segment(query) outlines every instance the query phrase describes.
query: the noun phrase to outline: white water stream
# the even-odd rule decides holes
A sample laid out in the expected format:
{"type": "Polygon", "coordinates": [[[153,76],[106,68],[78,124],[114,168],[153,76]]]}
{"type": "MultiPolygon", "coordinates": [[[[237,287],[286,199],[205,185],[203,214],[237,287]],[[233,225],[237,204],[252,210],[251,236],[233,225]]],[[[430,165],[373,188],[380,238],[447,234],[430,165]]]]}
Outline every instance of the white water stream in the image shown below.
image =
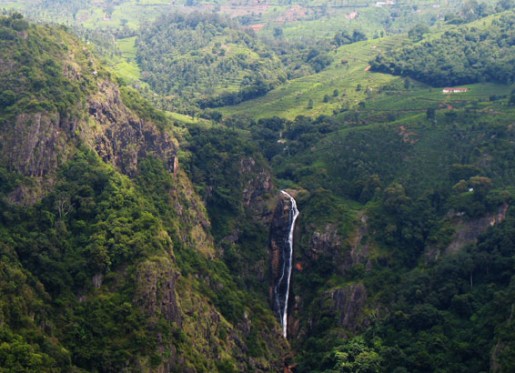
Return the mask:
{"type": "Polygon", "coordinates": [[[287,327],[288,305],[292,268],[293,254],[293,235],[295,227],[295,222],[299,214],[299,213],[295,199],[291,195],[284,191],[280,191],[290,199],[291,207],[289,214],[289,221],[290,227],[287,241],[288,245],[288,250],[283,249],[282,274],[275,288],[276,302],[279,308],[281,325],[283,329],[283,335],[285,339],[287,336],[287,327]],[[284,303],[280,301],[280,294],[278,290],[284,286],[282,282],[286,281],[284,296],[284,303]]]}

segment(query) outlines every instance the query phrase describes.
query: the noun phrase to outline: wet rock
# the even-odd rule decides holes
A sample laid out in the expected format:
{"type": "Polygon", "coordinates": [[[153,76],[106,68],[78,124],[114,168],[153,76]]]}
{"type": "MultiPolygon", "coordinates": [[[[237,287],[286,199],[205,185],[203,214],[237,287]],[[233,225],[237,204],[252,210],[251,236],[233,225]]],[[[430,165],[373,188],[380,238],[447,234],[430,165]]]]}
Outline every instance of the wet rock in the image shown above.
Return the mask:
{"type": "Polygon", "coordinates": [[[274,211],[271,223],[269,244],[270,252],[270,266],[271,272],[270,295],[271,300],[273,297],[273,288],[281,276],[281,270],[283,261],[282,256],[282,249],[288,244],[287,240],[290,227],[289,215],[291,208],[290,199],[286,196],[281,194],[281,196],[274,211]]]}

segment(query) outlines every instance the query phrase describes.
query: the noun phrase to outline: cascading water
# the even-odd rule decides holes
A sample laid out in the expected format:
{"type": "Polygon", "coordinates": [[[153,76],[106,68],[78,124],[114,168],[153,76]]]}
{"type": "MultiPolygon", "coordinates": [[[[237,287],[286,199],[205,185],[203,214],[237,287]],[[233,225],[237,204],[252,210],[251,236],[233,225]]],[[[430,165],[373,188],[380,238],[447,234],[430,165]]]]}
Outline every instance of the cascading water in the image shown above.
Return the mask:
{"type": "Polygon", "coordinates": [[[295,222],[299,214],[299,213],[295,199],[291,195],[284,191],[280,191],[290,199],[291,207],[289,214],[289,228],[286,243],[282,248],[281,253],[282,264],[281,269],[281,275],[274,287],[274,296],[275,308],[279,315],[284,337],[287,338],[287,326],[288,304],[292,269],[293,247],[293,235],[295,226],[295,222]]]}

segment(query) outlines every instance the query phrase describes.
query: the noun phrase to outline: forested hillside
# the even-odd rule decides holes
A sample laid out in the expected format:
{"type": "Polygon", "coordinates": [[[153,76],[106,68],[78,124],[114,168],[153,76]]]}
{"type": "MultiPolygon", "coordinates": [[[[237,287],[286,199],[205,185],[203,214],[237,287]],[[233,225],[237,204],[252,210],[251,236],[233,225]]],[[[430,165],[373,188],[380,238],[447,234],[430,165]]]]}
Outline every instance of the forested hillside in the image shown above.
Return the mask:
{"type": "Polygon", "coordinates": [[[366,1],[221,2],[141,0],[64,2],[59,0],[11,2],[0,0],[0,5],[26,11],[31,18],[7,11],[0,19],[0,361],[0,371],[19,372],[487,372],[515,372],[515,211],[515,170],[514,1],[459,0],[374,2],[366,1]],[[277,291],[286,291],[284,309],[278,313],[277,291]],[[64,26],[33,23],[32,18],[68,24],[64,26]],[[466,88],[452,93],[443,93],[442,85],[466,88]],[[291,263],[284,248],[292,249],[291,263]],[[286,278],[289,285],[276,285],[286,278]]]}
{"type": "Polygon", "coordinates": [[[198,103],[202,106],[220,106],[235,103],[262,95],[286,79],[280,60],[254,36],[246,33],[235,23],[225,18],[194,13],[188,16],[180,15],[162,17],[151,27],[145,29],[137,41],[137,61],[142,71],[142,79],[150,84],[154,91],[166,96],[171,95],[198,103]]]}
{"type": "Polygon", "coordinates": [[[4,371],[226,371],[269,371],[279,369],[288,350],[264,297],[239,287],[223,262],[219,251],[213,244],[209,221],[202,201],[192,190],[191,182],[179,168],[177,142],[164,115],[156,111],[132,89],[115,85],[87,48],[61,28],[29,25],[19,14],[1,19],[0,82],[9,89],[2,92],[0,151],[1,210],[0,219],[1,282],[0,303],[0,365],[4,371]]]}
{"type": "Polygon", "coordinates": [[[365,367],[373,371],[475,371],[488,370],[493,360],[507,372],[513,367],[510,356],[514,329],[510,319],[513,287],[513,219],[510,206],[513,196],[514,171],[512,166],[514,133],[508,116],[497,115],[493,121],[484,120],[482,115],[455,111],[456,116],[439,116],[436,126],[423,116],[410,120],[410,125],[398,123],[340,130],[346,124],[336,119],[310,121],[299,119],[291,123],[277,120],[262,120],[257,124],[256,137],[261,140],[283,132],[288,154],[279,148],[271,158],[278,176],[294,182],[304,193],[299,198],[303,227],[296,257],[302,268],[294,277],[295,305],[300,304],[298,333],[301,352],[300,371],[356,371],[365,367]],[[474,240],[483,233],[476,245],[474,240]]]}
{"type": "Polygon", "coordinates": [[[496,82],[509,84],[515,80],[515,71],[513,67],[515,63],[515,16],[512,11],[498,18],[477,23],[472,26],[465,26],[446,32],[440,37],[422,41],[418,44],[394,51],[385,55],[379,55],[371,64],[372,70],[410,77],[434,86],[449,86],[482,82],[496,82]]]}

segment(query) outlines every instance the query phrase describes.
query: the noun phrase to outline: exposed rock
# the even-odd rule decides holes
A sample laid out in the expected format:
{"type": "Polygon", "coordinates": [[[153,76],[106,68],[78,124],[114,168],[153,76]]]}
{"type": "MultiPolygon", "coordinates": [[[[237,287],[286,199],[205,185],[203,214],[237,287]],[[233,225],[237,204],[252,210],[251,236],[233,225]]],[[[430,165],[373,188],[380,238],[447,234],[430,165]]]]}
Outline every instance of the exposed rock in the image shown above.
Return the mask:
{"type": "Polygon", "coordinates": [[[113,83],[104,80],[99,86],[99,92],[88,99],[89,115],[101,126],[94,134],[94,147],[103,160],[116,166],[124,173],[132,177],[137,173],[139,159],[151,155],[163,160],[168,167],[168,171],[176,173],[178,169],[177,146],[173,139],[166,132],[159,129],[154,123],[140,119],[122,103],[119,91],[113,83]]]}
{"type": "MultiPolygon", "coordinates": [[[[498,224],[504,221],[510,204],[505,203],[499,207],[495,213],[488,214],[484,217],[473,219],[466,219],[458,213],[451,217],[455,230],[454,234],[450,243],[443,251],[444,254],[451,254],[459,252],[464,246],[477,242],[478,237],[486,231],[490,227],[498,224]]],[[[428,248],[426,256],[430,261],[438,259],[440,252],[435,248],[428,248]]]]}
{"type": "Polygon", "coordinates": [[[95,288],[98,289],[101,287],[103,280],[103,274],[99,273],[93,276],[92,281],[95,288]]]}
{"type": "Polygon", "coordinates": [[[322,257],[326,257],[330,258],[336,268],[343,274],[357,264],[364,264],[368,270],[371,268],[371,262],[369,258],[369,254],[370,248],[367,240],[368,228],[367,219],[366,215],[361,215],[358,225],[348,239],[344,241],[338,232],[336,224],[326,224],[321,231],[317,229],[312,234],[307,255],[310,260],[317,261],[322,257]]]}
{"type": "Polygon", "coordinates": [[[103,160],[114,165],[122,172],[131,177],[136,175],[140,158],[153,156],[163,160],[170,172],[177,173],[179,166],[176,140],[153,123],[141,119],[122,103],[119,90],[114,84],[108,81],[102,81],[98,87],[98,91],[88,99],[88,113],[81,118],[56,112],[19,113],[13,121],[3,123],[3,127],[0,133],[0,162],[6,164],[10,170],[18,172],[26,176],[37,177],[31,185],[20,186],[12,195],[12,202],[29,204],[34,203],[44,195],[44,185],[51,184],[57,169],[72,157],[80,142],[96,150],[103,160]]]}
{"type": "Polygon", "coordinates": [[[311,330],[318,330],[323,319],[328,317],[333,318],[337,321],[338,325],[345,330],[340,337],[348,337],[370,325],[370,320],[365,313],[368,298],[365,286],[361,283],[355,283],[340,287],[324,292],[321,296],[316,299],[310,314],[309,318],[305,319],[307,323],[301,326],[297,338],[305,338],[309,335],[311,330]]]}
{"type": "MultiPolygon", "coordinates": [[[[179,172],[176,141],[171,135],[151,121],[139,117],[137,113],[124,105],[119,89],[113,83],[103,79],[105,72],[97,73],[95,66],[89,66],[93,74],[78,64],[65,60],[64,76],[75,81],[89,80],[84,95],[70,109],[73,115],[55,111],[13,114],[13,118],[1,123],[0,140],[0,161],[12,170],[29,177],[27,184],[20,185],[9,197],[13,202],[36,203],[52,186],[59,168],[73,157],[79,147],[86,147],[96,152],[102,159],[130,177],[136,176],[141,158],[151,156],[160,159],[175,176],[170,196],[173,218],[168,221],[175,242],[185,250],[196,250],[210,258],[215,257],[213,240],[209,232],[210,224],[205,207],[184,172],[179,172]],[[92,84],[97,84],[93,94],[92,84]]],[[[281,358],[289,349],[275,324],[259,314],[264,323],[255,323],[251,311],[247,311],[241,322],[228,323],[211,297],[205,294],[203,286],[207,286],[214,292],[223,290],[224,284],[208,273],[199,273],[199,282],[191,273],[180,276],[173,258],[171,239],[169,245],[150,254],[139,255],[124,268],[124,273],[109,274],[116,284],[111,288],[112,280],[103,285],[103,274],[92,275],[93,287],[106,293],[124,291],[124,298],[133,289],[132,303],[145,316],[145,322],[164,361],[156,368],[150,360],[155,356],[143,356],[154,346],[145,346],[141,356],[128,357],[127,370],[139,371],[178,372],[215,371],[217,361],[229,358],[234,361],[238,371],[268,372],[279,370],[281,358]],[[253,357],[250,351],[250,336],[255,332],[266,347],[262,357],[253,357]],[[211,367],[192,367],[199,357],[204,357],[211,367]],[[165,335],[158,327],[166,322],[174,335],[165,335]],[[184,348],[181,344],[190,343],[191,348],[184,348]]],[[[258,212],[259,220],[264,215],[266,196],[273,188],[269,171],[249,157],[241,160],[241,171],[244,176],[243,204],[258,212]]],[[[70,201],[56,199],[59,221],[67,214],[70,201]]],[[[93,291],[79,298],[79,302],[86,302],[101,292],[93,291]]],[[[0,60],[0,71],[10,63],[0,60]]]]}
{"type": "Polygon", "coordinates": [[[150,318],[156,317],[162,314],[167,321],[174,322],[180,327],[182,319],[175,291],[175,284],[179,275],[173,269],[172,262],[161,257],[154,260],[148,260],[142,263],[138,266],[136,283],[135,303],[140,305],[145,311],[150,318]]]}
{"type": "Polygon", "coordinates": [[[369,227],[368,226],[368,217],[364,214],[360,214],[359,219],[360,224],[359,225],[349,239],[351,249],[347,257],[345,264],[344,270],[347,270],[353,266],[357,264],[365,264],[367,270],[371,270],[372,263],[369,257],[370,245],[368,238],[369,227]]]}
{"type": "Polygon", "coordinates": [[[332,298],[334,302],[334,308],[337,313],[339,322],[340,325],[349,330],[354,331],[358,330],[363,324],[363,309],[367,300],[367,294],[365,286],[360,283],[356,284],[352,284],[342,288],[332,291],[332,298]]]}
{"type": "Polygon", "coordinates": [[[55,171],[57,167],[68,159],[73,149],[73,144],[71,140],[73,134],[69,132],[69,127],[73,128],[75,124],[73,120],[61,118],[59,114],[54,112],[38,112],[36,113],[24,113],[17,115],[13,123],[8,123],[0,133],[0,159],[8,166],[10,170],[18,172],[26,176],[41,177],[55,171]]]}
{"type": "Polygon", "coordinates": [[[251,209],[256,217],[260,219],[266,218],[270,210],[267,202],[274,188],[272,180],[271,172],[260,164],[255,161],[252,157],[245,157],[240,160],[240,173],[243,177],[243,184],[242,199],[244,207],[251,209]]]}
{"type": "Polygon", "coordinates": [[[213,239],[209,232],[211,226],[206,209],[201,199],[195,192],[192,184],[183,171],[178,171],[172,190],[170,192],[173,207],[177,215],[179,221],[178,228],[181,240],[183,245],[190,245],[203,254],[210,258],[216,257],[213,239]],[[183,206],[185,201],[187,201],[187,206],[183,206]]]}
{"type": "Polygon", "coordinates": [[[292,309],[290,314],[288,318],[288,333],[290,337],[298,338],[301,331],[301,321],[298,316],[303,306],[303,300],[301,296],[295,295],[292,309]]]}
{"type": "Polygon", "coordinates": [[[322,232],[315,230],[312,235],[310,242],[308,256],[309,254],[310,259],[316,261],[322,256],[330,256],[334,258],[340,256],[342,251],[342,240],[337,231],[337,227],[333,224],[326,224],[322,232]]]}

